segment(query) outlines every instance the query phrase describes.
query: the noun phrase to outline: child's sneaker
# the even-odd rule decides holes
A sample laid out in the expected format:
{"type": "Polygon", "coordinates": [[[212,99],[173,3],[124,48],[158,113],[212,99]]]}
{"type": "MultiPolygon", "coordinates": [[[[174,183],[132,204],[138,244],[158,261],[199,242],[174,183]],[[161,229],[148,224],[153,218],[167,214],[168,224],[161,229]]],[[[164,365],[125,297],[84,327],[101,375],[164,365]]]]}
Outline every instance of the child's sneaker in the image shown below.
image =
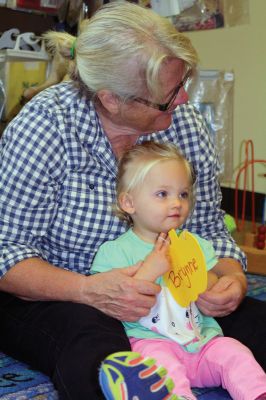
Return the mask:
{"type": "Polygon", "coordinates": [[[107,400],[178,400],[178,396],[171,393],[174,386],[172,379],[168,377],[166,369],[155,365],[155,360],[150,358],[143,358],[139,353],[133,352],[118,352],[107,357],[103,362],[100,369],[99,380],[102,390],[107,400]]]}

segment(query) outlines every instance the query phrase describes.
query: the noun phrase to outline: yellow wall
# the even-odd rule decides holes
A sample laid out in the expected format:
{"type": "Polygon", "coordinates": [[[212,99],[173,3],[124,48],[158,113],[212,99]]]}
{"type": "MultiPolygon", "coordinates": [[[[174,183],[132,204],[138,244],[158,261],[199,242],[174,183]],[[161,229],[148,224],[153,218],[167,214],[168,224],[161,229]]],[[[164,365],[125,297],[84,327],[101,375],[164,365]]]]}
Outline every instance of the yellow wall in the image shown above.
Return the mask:
{"type": "MultiPolygon", "coordinates": [[[[266,159],[266,0],[249,0],[249,23],[237,26],[211,30],[191,32],[186,33],[199,53],[200,61],[200,68],[205,69],[216,69],[234,71],[235,76],[234,93],[234,119],[233,123],[234,129],[233,137],[234,149],[234,169],[239,165],[241,144],[244,140],[253,139],[255,150],[255,158],[260,159],[266,159]]],[[[255,187],[256,192],[266,193],[266,179],[258,175],[266,172],[266,166],[256,166],[255,187]]],[[[234,183],[231,183],[229,187],[234,187],[234,183]]],[[[225,186],[229,186],[227,183],[221,183],[225,186]]]]}

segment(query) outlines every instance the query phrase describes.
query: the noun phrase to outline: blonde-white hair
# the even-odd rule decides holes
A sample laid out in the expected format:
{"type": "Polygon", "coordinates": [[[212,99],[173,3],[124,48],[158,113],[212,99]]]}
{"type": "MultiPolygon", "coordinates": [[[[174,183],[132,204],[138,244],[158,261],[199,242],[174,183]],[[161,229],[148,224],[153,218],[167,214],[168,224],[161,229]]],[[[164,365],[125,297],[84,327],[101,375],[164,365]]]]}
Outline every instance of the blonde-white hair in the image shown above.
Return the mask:
{"type": "Polygon", "coordinates": [[[116,188],[116,203],[114,209],[116,215],[121,219],[126,221],[130,226],[132,222],[131,216],[126,213],[120,206],[119,200],[121,193],[129,193],[142,185],[148,173],[153,167],[161,162],[174,160],[183,164],[187,172],[190,186],[189,191],[190,208],[192,209],[194,202],[194,192],[193,188],[194,180],[194,174],[192,166],[180,152],[174,144],[170,143],[157,143],[152,141],[148,141],[141,144],[137,144],[125,152],[119,161],[116,188]]]}
{"type": "Polygon", "coordinates": [[[156,99],[161,100],[161,83],[159,79],[159,72],[164,62],[172,58],[179,59],[184,62],[185,71],[195,68],[197,61],[197,54],[190,41],[186,36],[178,32],[171,22],[165,18],[160,16],[150,9],[125,1],[117,1],[107,4],[98,9],[94,15],[81,23],[79,36],[75,39],[72,35],[60,32],[49,32],[44,36],[50,49],[54,51],[58,51],[65,57],[71,58],[74,52],[73,67],[71,77],[80,83],[80,85],[86,88],[91,97],[95,96],[97,92],[103,89],[109,90],[123,99],[140,96],[147,92],[156,99]]]}

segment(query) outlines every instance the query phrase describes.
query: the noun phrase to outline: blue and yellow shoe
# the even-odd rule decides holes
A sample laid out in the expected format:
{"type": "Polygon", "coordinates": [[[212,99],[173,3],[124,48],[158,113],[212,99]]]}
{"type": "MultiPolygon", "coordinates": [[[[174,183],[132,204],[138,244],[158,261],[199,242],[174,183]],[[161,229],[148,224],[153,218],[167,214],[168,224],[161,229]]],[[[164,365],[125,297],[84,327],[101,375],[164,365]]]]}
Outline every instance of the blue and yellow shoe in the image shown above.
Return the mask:
{"type": "Polygon", "coordinates": [[[172,379],[168,377],[166,369],[155,365],[155,360],[150,358],[143,358],[139,353],[133,352],[118,352],[107,357],[103,362],[100,369],[99,378],[100,385],[107,400],[179,400],[178,396],[171,393],[174,386],[172,379]]]}

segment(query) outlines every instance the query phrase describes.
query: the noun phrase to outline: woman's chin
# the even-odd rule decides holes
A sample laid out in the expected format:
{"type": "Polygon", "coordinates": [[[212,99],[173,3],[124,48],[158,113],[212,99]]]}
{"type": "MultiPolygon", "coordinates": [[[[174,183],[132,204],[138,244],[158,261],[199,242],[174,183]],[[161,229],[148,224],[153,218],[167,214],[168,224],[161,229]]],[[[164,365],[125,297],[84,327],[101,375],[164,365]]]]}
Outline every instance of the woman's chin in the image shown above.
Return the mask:
{"type": "Polygon", "coordinates": [[[156,125],[156,131],[160,131],[165,130],[169,128],[172,122],[172,115],[170,114],[166,114],[165,117],[160,120],[156,121],[158,122],[156,125]]]}

